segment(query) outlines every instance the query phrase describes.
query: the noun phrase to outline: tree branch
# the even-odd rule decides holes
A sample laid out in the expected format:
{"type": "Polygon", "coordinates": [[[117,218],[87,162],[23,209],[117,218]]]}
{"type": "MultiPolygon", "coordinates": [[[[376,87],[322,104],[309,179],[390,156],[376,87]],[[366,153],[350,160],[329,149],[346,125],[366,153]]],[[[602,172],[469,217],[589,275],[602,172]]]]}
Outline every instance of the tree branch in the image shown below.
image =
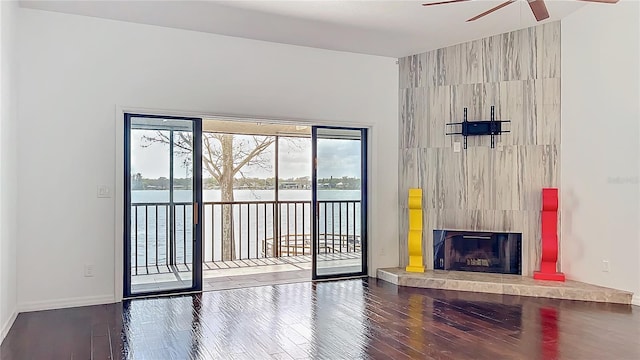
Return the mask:
{"type": "MultiPolygon", "coordinates": [[[[233,172],[234,175],[244,166],[248,164],[252,159],[259,155],[271,145],[275,141],[275,137],[265,137],[262,142],[253,149],[238,165],[234,167],[233,172]]],[[[257,139],[255,138],[257,144],[257,139]]]]}

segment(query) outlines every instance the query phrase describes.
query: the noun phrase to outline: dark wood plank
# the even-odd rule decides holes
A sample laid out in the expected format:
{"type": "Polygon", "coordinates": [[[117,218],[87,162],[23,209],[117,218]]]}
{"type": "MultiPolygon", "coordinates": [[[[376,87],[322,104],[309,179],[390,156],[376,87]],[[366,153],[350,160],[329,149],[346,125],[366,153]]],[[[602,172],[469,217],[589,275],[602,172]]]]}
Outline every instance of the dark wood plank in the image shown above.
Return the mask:
{"type": "Polygon", "coordinates": [[[640,307],[630,306],[397,287],[379,280],[369,279],[280,285],[209,292],[193,295],[140,299],[114,304],[20,314],[0,348],[1,360],[28,359],[244,359],[359,358],[384,359],[579,359],[640,359],[640,307]]]}

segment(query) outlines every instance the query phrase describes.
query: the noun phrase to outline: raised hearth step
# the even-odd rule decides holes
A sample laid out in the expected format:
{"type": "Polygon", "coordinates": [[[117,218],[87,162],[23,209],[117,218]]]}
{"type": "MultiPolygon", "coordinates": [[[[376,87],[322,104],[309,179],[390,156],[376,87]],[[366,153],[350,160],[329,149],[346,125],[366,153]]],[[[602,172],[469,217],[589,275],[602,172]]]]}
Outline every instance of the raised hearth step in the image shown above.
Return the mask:
{"type": "Polygon", "coordinates": [[[542,281],[528,277],[517,275],[466,272],[435,270],[427,270],[423,273],[410,273],[401,268],[377,269],[377,278],[401,286],[487,293],[522,296],[541,297],[570,300],[589,301],[609,303],[631,304],[633,294],[629,292],[602,287],[570,280],[564,282],[542,281]]]}

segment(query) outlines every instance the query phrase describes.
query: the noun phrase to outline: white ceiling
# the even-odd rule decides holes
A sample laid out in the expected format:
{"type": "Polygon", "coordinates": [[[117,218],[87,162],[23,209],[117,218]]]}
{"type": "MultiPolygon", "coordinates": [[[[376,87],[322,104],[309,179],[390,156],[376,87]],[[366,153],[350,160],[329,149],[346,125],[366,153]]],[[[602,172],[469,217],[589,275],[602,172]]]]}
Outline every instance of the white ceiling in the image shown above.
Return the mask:
{"type": "MultiPolygon", "coordinates": [[[[520,0],[477,21],[469,23],[464,21],[506,0],[481,0],[428,7],[421,7],[422,2],[432,2],[436,0],[412,1],[339,1],[335,0],[315,1],[306,0],[290,1],[188,1],[184,0],[164,1],[139,0],[135,1],[36,1],[22,0],[21,6],[31,8],[183,29],[303,46],[393,57],[400,57],[535,25],[535,20],[525,0],[520,0]]],[[[586,4],[577,0],[546,0],[551,17],[547,21],[558,20],[586,4]]],[[[603,3],[589,6],[611,6],[603,3]]]]}

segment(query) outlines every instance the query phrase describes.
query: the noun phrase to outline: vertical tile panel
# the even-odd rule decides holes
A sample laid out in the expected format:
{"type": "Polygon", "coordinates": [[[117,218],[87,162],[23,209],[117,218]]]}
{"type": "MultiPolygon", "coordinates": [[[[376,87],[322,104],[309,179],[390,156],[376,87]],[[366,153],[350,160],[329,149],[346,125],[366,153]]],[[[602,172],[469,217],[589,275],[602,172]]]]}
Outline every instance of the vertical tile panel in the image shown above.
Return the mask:
{"type": "Polygon", "coordinates": [[[400,149],[399,170],[400,178],[398,183],[399,195],[399,206],[406,209],[408,205],[407,203],[408,189],[416,187],[420,185],[418,155],[419,149],[409,148],[409,149],[400,149]]]}
{"type": "Polygon", "coordinates": [[[520,70],[521,60],[520,56],[521,50],[518,41],[520,38],[520,31],[513,31],[508,33],[502,34],[501,40],[502,52],[502,68],[501,70],[502,74],[501,81],[519,80],[521,77],[521,68],[520,70]]]}
{"type": "Polygon", "coordinates": [[[555,21],[557,22],[548,23],[541,26],[541,36],[538,34],[538,43],[541,44],[538,54],[539,54],[538,59],[539,64],[538,68],[542,71],[538,74],[538,78],[560,78],[560,72],[561,62],[560,58],[561,54],[560,49],[561,45],[560,32],[560,21],[555,21]]]}
{"type": "Polygon", "coordinates": [[[531,27],[529,28],[518,31],[518,44],[516,44],[519,48],[520,58],[519,56],[520,64],[520,75],[518,79],[512,79],[515,80],[531,80],[537,78],[537,58],[538,52],[537,50],[538,42],[536,41],[537,33],[539,27],[531,27]]]}
{"type": "Polygon", "coordinates": [[[532,276],[534,271],[540,268],[539,267],[541,256],[541,230],[540,226],[541,222],[541,212],[539,211],[528,211],[524,212],[524,218],[523,222],[525,226],[525,230],[523,232],[523,259],[526,255],[527,260],[526,269],[523,265],[523,274],[532,276]]]}
{"type": "Polygon", "coordinates": [[[476,210],[467,210],[466,225],[462,228],[469,230],[481,231],[488,230],[488,227],[492,225],[493,219],[494,211],[488,210],[474,209],[476,210]]]}
{"type": "Polygon", "coordinates": [[[399,209],[399,262],[400,266],[404,268],[408,265],[408,208],[404,207],[399,209]]]}
{"type": "Polygon", "coordinates": [[[469,109],[470,120],[483,120],[488,119],[489,114],[484,114],[482,110],[483,110],[483,84],[469,84],[463,86],[464,101],[469,109]]]}
{"type": "Polygon", "coordinates": [[[401,148],[415,148],[419,146],[419,138],[422,133],[422,127],[426,125],[423,120],[424,118],[424,109],[425,101],[421,99],[424,96],[425,88],[409,88],[400,90],[401,93],[400,98],[400,140],[401,148]]]}
{"type": "Polygon", "coordinates": [[[493,225],[490,229],[496,231],[500,231],[522,233],[521,211],[517,210],[495,210],[493,225]]]}
{"type": "Polygon", "coordinates": [[[491,149],[487,147],[476,147],[469,149],[466,153],[466,164],[467,174],[466,178],[467,184],[466,188],[467,194],[467,209],[473,210],[480,209],[492,209],[494,204],[492,191],[492,187],[490,182],[493,175],[491,174],[492,168],[492,160],[490,154],[491,149]]]}
{"type": "Polygon", "coordinates": [[[522,127],[520,127],[519,140],[519,144],[528,145],[537,144],[538,122],[538,118],[541,114],[542,85],[541,81],[533,80],[523,81],[523,120],[522,127]]]}
{"type": "Polygon", "coordinates": [[[425,53],[424,52],[425,63],[425,67],[422,73],[423,79],[422,83],[426,87],[432,87],[437,85],[438,64],[437,57],[437,51],[430,51],[425,53]]]}
{"type": "Polygon", "coordinates": [[[434,192],[434,205],[436,209],[445,209],[445,200],[447,197],[446,189],[450,186],[444,170],[445,166],[444,157],[444,153],[452,150],[444,148],[433,148],[428,150],[427,154],[429,161],[430,172],[426,179],[434,182],[433,188],[434,192]]]}
{"type": "Polygon", "coordinates": [[[446,132],[454,129],[453,127],[444,125],[447,123],[452,122],[450,111],[451,107],[450,94],[450,86],[437,86],[428,89],[427,98],[428,98],[427,103],[426,115],[427,127],[430,129],[429,140],[426,147],[444,147],[448,143],[448,139],[450,136],[445,135],[446,132]]]}
{"type": "Polygon", "coordinates": [[[483,59],[484,73],[483,80],[485,83],[502,81],[503,56],[502,53],[502,35],[497,35],[483,39],[483,59]]]}
{"type": "Polygon", "coordinates": [[[539,107],[541,112],[538,117],[537,138],[537,144],[542,145],[560,145],[561,116],[560,95],[560,78],[550,78],[548,79],[537,80],[540,84],[542,93],[542,105],[539,107]]]}
{"type": "Polygon", "coordinates": [[[435,148],[418,149],[418,157],[419,177],[420,187],[423,191],[423,204],[424,210],[441,208],[442,196],[439,195],[437,177],[436,177],[438,161],[437,156],[437,149],[435,148]]]}
{"type": "Polygon", "coordinates": [[[428,77],[428,73],[433,73],[432,66],[433,64],[429,63],[427,57],[427,53],[426,52],[420,54],[420,61],[422,65],[419,78],[419,86],[422,87],[428,87],[432,85],[427,81],[428,77]]]}
{"type": "Polygon", "coordinates": [[[417,55],[412,55],[408,57],[408,68],[407,66],[408,74],[407,73],[408,87],[410,88],[414,88],[416,87],[415,83],[416,75],[418,71],[417,55]]]}
{"type": "Polygon", "coordinates": [[[542,97],[543,95],[542,103],[546,105],[550,104],[559,105],[561,104],[561,78],[549,78],[547,79],[541,79],[540,81],[542,85],[542,97]]]}
{"type": "Polygon", "coordinates": [[[519,181],[521,185],[520,198],[521,209],[531,211],[539,211],[541,202],[540,198],[541,190],[541,174],[543,166],[541,146],[518,146],[519,168],[519,181]]]}
{"type": "MultiPolygon", "coordinates": [[[[463,111],[465,106],[466,108],[463,90],[463,85],[453,85],[449,87],[448,86],[450,94],[449,97],[450,101],[449,108],[450,113],[450,117],[447,122],[455,123],[463,121],[463,111]]],[[[454,132],[459,131],[459,126],[448,128],[454,132]]]]}
{"type": "Polygon", "coordinates": [[[442,48],[444,49],[439,49],[435,50],[435,57],[436,65],[435,69],[436,73],[435,74],[435,81],[436,81],[435,85],[445,85],[446,77],[447,76],[446,71],[447,71],[445,63],[445,55],[446,49],[442,48]]]}
{"type": "Polygon", "coordinates": [[[535,39],[536,47],[536,79],[541,79],[549,76],[544,76],[544,70],[545,68],[544,63],[550,61],[544,58],[546,52],[545,48],[544,37],[544,31],[543,26],[545,25],[541,25],[536,27],[536,35],[535,39]]]}
{"type": "Polygon", "coordinates": [[[424,71],[425,73],[426,61],[426,54],[422,53],[423,54],[418,54],[409,56],[408,76],[408,87],[424,87],[423,76],[424,71]]]}
{"type": "Polygon", "coordinates": [[[495,210],[518,210],[520,207],[520,186],[518,174],[518,155],[516,146],[504,146],[502,151],[492,150],[493,159],[492,175],[490,176],[492,189],[491,193],[495,195],[495,210]]]}
{"type": "MultiPolygon", "coordinates": [[[[486,83],[481,85],[482,86],[481,107],[481,113],[484,119],[489,120],[491,112],[491,106],[495,106],[495,112],[496,120],[500,120],[503,119],[502,110],[503,108],[508,109],[508,103],[504,101],[503,95],[501,93],[501,83],[486,83]]],[[[505,97],[509,95],[506,93],[505,97]]]]}
{"type": "Polygon", "coordinates": [[[510,120],[511,122],[503,125],[505,129],[509,129],[509,133],[504,134],[499,137],[499,141],[506,145],[514,145],[522,143],[521,134],[524,130],[522,129],[524,125],[523,92],[523,81],[511,81],[509,82],[500,82],[500,98],[499,111],[501,120],[510,120]]]}
{"type": "Polygon", "coordinates": [[[413,89],[414,116],[414,120],[416,124],[415,131],[413,135],[414,147],[420,148],[421,147],[425,147],[429,139],[430,134],[432,131],[427,120],[427,108],[428,104],[427,100],[428,94],[427,96],[428,89],[423,87],[417,87],[413,89]]]}
{"type": "Polygon", "coordinates": [[[536,211],[540,211],[541,205],[541,189],[544,187],[558,187],[559,175],[559,158],[558,147],[555,145],[546,145],[544,146],[523,146],[519,147],[519,181],[522,185],[522,189],[520,195],[520,202],[522,210],[536,211]]]}
{"type": "Polygon", "coordinates": [[[561,111],[560,104],[546,104],[542,106],[541,114],[539,115],[537,131],[537,143],[540,145],[560,145],[561,111]]]}
{"type": "Polygon", "coordinates": [[[544,168],[542,182],[542,187],[559,187],[560,177],[560,146],[556,145],[546,145],[542,147],[543,149],[543,164],[544,168]]]}
{"type": "Polygon", "coordinates": [[[399,77],[399,88],[401,89],[405,89],[409,87],[409,69],[410,57],[404,57],[398,59],[399,77]]]}
{"type": "Polygon", "coordinates": [[[440,177],[439,182],[445,188],[444,193],[444,207],[447,209],[464,209],[467,205],[467,170],[464,152],[455,153],[450,149],[442,149],[441,153],[442,159],[438,173],[440,177]]]}
{"type": "MultiPolygon", "coordinates": [[[[460,45],[450,46],[444,49],[445,68],[446,66],[444,85],[454,85],[461,84],[463,59],[462,58],[462,45],[458,44],[460,45]]],[[[466,59],[466,53],[465,56],[466,59]]]]}
{"type": "MultiPolygon", "coordinates": [[[[447,122],[454,123],[462,122],[464,118],[464,108],[467,107],[464,91],[464,85],[453,85],[449,87],[449,97],[450,101],[449,106],[449,110],[450,116],[447,122]]],[[[455,142],[462,142],[463,140],[461,135],[448,135],[445,143],[445,147],[452,148],[455,142]]],[[[449,126],[446,128],[448,132],[461,132],[461,125],[456,125],[454,126],[449,126]]]]}
{"type": "Polygon", "coordinates": [[[462,68],[460,82],[463,84],[475,84],[483,82],[483,73],[484,69],[483,60],[483,40],[476,40],[469,42],[460,45],[462,54],[461,53],[462,68]]]}
{"type": "Polygon", "coordinates": [[[415,134],[416,124],[413,115],[414,111],[413,96],[413,89],[400,89],[399,94],[399,136],[399,145],[400,149],[414,147],[413,138],[412,134],[415,134]]]}

